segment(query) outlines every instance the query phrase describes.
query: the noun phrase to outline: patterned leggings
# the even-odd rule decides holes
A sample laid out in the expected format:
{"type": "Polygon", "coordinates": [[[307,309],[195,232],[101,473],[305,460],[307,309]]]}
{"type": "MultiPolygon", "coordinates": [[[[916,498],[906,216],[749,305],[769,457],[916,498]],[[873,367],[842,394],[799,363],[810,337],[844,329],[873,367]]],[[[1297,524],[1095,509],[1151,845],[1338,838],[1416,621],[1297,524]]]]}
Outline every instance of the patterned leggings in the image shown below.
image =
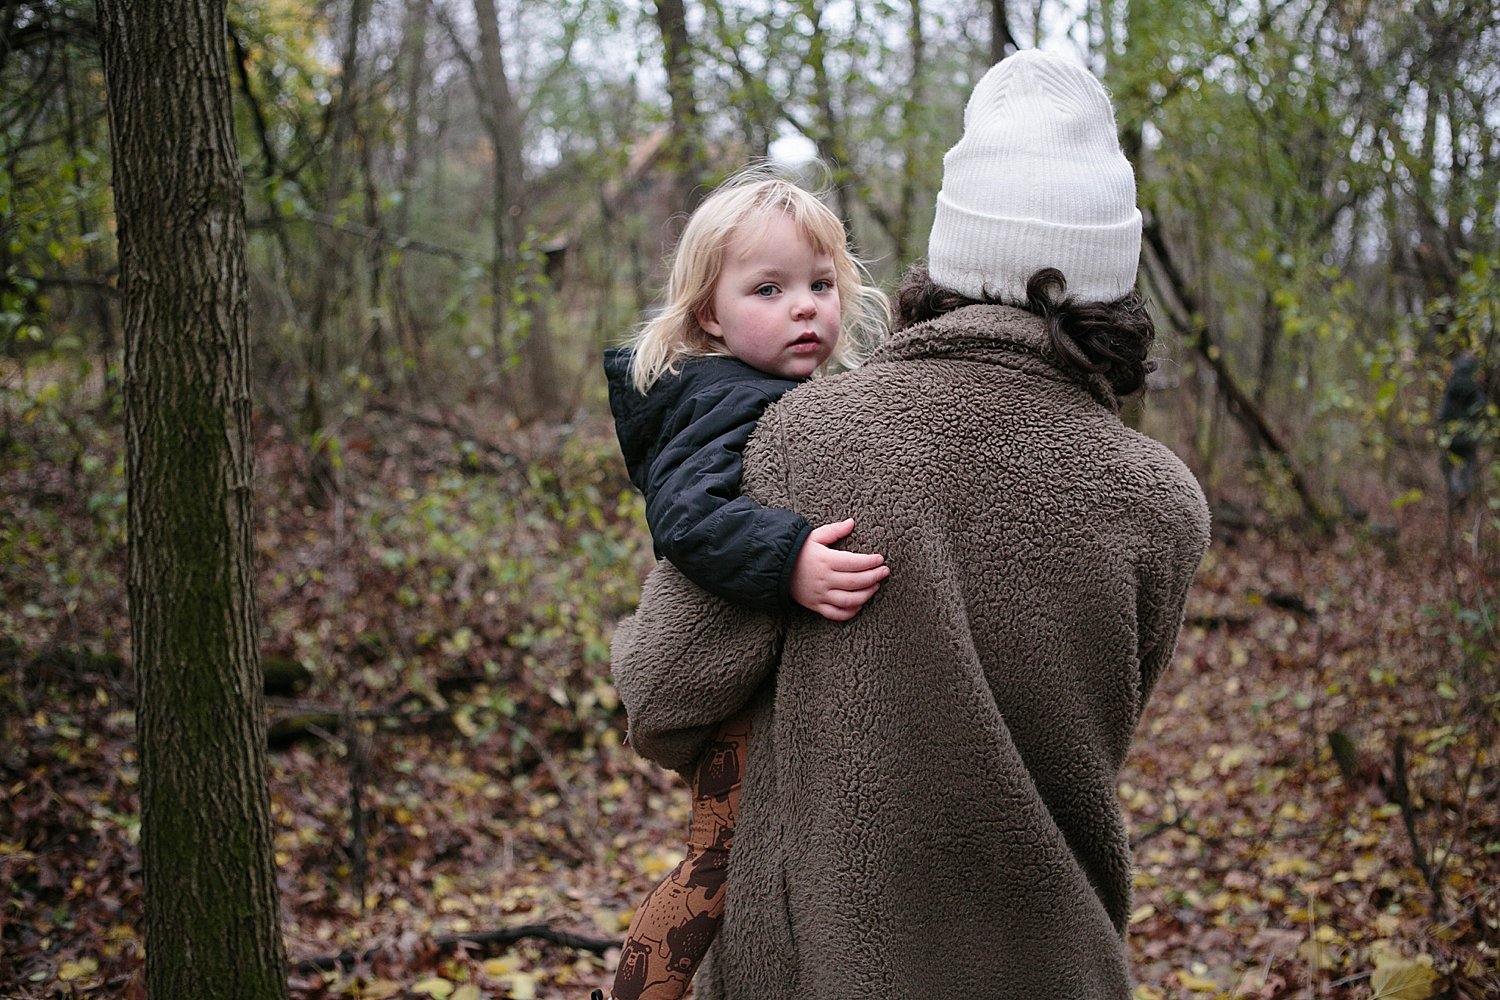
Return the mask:
{"type": "Polygon", "coordinates": [[[680,1000],[719,929],[724,910],[725,882],[733,839],[750,730],[749,718],[740,716],[723,724],[706,749],[693,778],[691,816],[686,858],[649,894],[634,916],[623,947],[612,990],[614,1000],[680,1000]]]}

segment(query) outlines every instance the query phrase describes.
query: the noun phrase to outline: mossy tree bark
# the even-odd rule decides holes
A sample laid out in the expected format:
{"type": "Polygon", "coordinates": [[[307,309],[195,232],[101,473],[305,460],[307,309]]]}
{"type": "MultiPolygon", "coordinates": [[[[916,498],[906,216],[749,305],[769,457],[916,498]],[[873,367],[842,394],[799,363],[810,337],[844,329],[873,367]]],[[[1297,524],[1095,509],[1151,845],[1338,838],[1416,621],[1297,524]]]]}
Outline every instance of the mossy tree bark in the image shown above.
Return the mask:
{"type": "Polygon", "coordinates": [[[224,0],[99,0],[98,13],[113,150],[124,326],[129,554],[128,588],[137,691],[148,992],[155,997],[285,998],[287,965],[279,928],[252,572],[251,449],[243,184],[233,127],[224,0]]]}

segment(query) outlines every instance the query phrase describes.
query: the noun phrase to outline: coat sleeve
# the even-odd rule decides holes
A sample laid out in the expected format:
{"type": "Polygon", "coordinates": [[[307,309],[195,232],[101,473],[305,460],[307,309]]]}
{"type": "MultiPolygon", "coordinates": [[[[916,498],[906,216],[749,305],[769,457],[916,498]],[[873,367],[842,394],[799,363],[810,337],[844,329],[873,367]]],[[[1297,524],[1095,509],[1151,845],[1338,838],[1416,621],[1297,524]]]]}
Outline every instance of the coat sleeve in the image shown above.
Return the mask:
{"type": "Polygon", "coordinates": [[[813,527],[802,517],[789,510],[760,504],[742,494],[743,451],[770,399],[754,386],[736,385],[722,395],[697,402],[700,410],[661,452],[650,471],[646,515],[657,551],[701,587],[728,601],[771,613],[789,609],[791,577],[798,555],[813,527]]]}
{"type": "Polygon", "coordinates": [[[1139,641],[1140,687],[1138,710],[1143,710],[1159,678],[1170,662],[1180,634],[1187,595],[1198,566],[1209,543],[1209,510],[1196,481],[1184,470],[1187,481],[1178,486],[1181,491],[1178,522],[1160,533],[1140,571],[1137,612],[1139,641]]]}
{"type": "MultiPolygon", "coordinates": [[[[669,562],[657,565],[646,581],[637,613],[618,624],[611,649],[612,672],[629,721],[629,738],[636,751],[667,768],[684,772],[691,768],[718,724],[740,712],[760,686],[773,678],[780,658],[785,626],[782,618],[725,601],[697,586],[669,562]]],[[[779,407],[770,409],[748,448],[746,486],[767,503],[791,505],[792,498],[781,441],[779,407]]]]}
{"type": "Polygon", "coordinates": [[[629,740],[638,753],[672,770],[687,771],[695,761],[719,723],[737,714],[761,684],[773,674],[780,655],[782,634],[777,618],[724,601],[696,586],[670,563],[662,562],[647,577],[638,611],[617,626],[610,651],[614,681],[628,716],[629,740]]]}

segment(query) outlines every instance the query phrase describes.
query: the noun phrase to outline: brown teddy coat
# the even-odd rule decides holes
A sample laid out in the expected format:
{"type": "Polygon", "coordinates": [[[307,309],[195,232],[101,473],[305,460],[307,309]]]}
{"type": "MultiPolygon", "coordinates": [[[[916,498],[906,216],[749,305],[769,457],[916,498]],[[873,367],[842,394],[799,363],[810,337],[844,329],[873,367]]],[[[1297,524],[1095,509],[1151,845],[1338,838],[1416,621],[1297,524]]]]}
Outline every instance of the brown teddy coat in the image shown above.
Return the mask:
{"type": "Polygon", "coordinates": [[[970,306],[900,333],[862,368],[795,389],[766,412],[746,453],[744,490],[762,504],[792,508],[816,524],[856,518],[850,549],[883,553],[893,573],[856,618],[840,625],[800,610],[780,619],[730,605],[693,586],[665,562],[650,574],[639,612],[615,634],[614,671],[638,751],[670,768],[688,768],[714,724],[749,704],[752,732],[722,931],[697,984],[698,997],[761,1000],[967,998],[1123,1000],[1131,993],[1121,940],[1130,908],[1131,856],[1116,793],[1117,776],[1149,692],[1173,653],[1188,587],[1208,540],[1208,511],[1196,480],[1170,450],[1120,423],[1116,399],[1102,378],[1071,375],[1058,366],[1039,318],[1008,306],[970,306]]]}

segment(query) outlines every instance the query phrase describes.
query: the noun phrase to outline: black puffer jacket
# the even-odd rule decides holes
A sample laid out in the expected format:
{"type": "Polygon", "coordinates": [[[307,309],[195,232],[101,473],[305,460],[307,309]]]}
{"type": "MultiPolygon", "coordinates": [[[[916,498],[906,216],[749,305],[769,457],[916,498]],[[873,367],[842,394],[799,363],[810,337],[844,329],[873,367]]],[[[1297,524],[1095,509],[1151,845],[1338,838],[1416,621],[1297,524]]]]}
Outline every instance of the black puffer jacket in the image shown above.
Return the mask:
{"type": "Polygon", "coordinates": [[[728,601],[762,611],[775,612],[791,608],[790,583],[797,556],[812,528],[806,519],[788,510],[763,507],[740,494],[743,448],[764,410],[799,382],[768,375],[730,357],[691,358],[682,363],[680,373],[664,375],[645,396],[631,384],[629,349],[614,349],[604,353],[611,407],[625,461],[633,484],[645,494],[647,518],[657,555],[671,561],[684,575],[704,589],[728,601]]]}

